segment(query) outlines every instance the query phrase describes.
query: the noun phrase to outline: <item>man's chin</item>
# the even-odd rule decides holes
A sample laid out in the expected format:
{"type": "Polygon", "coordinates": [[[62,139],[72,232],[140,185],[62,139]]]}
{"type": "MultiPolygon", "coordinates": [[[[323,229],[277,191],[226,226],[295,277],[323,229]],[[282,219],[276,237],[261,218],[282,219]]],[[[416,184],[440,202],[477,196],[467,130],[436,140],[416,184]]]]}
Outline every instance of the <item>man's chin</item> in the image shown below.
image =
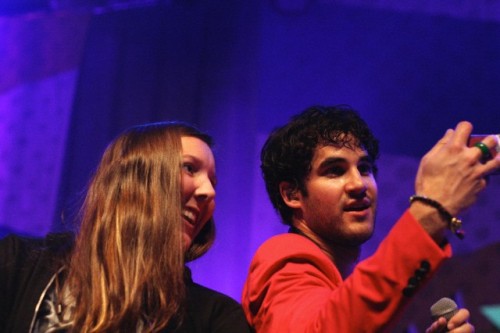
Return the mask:
{"type": "Polygon", "coordinates": [[[374,229],[372,228],[369,230],[363,231],[359,231],[355,233],[353,233],[349,235],[345,235],[344,240],[345,244],[351,246],[360,246],[362,245],[372,238],[374,229]]]}

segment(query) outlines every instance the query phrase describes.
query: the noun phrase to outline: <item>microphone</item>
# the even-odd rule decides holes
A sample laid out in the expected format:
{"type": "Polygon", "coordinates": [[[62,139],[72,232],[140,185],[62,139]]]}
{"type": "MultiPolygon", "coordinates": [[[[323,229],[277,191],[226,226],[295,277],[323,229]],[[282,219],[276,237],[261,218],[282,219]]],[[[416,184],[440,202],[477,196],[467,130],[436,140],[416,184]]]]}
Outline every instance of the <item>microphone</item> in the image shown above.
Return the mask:
{"type": "Polygon", "coordinates": [[[444,317],[447,321],[457,313],[458,309],[456,302],[449,298],[445,297],[439,300],[430,307],[431,316],[433,321],[437,321],[436,320],[441,317],[444,317]]]}

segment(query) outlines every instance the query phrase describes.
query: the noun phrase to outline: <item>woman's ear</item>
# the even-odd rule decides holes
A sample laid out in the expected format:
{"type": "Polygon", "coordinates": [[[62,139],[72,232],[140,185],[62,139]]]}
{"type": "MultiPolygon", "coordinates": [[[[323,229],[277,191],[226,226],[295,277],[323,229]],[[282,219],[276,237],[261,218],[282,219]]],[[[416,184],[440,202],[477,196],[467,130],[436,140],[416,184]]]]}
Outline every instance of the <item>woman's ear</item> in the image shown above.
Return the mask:
{"type": "Polygon", "coordinates": [[[301,206],[301,194],[297,187],[293,185],[288,182],[281,182],[279,186],[281,196],[283,200],[286,205],[292,208],[300,208],[301,206]]]}

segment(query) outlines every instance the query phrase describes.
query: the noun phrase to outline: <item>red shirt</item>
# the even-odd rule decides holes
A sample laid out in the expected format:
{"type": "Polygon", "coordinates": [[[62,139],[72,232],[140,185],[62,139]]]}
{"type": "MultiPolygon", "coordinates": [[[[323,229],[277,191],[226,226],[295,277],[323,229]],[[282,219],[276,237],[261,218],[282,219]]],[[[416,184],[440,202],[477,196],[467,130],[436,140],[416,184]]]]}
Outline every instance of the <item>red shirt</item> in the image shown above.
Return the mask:
{"type": "Polygon", "coordinates": [[[358,264],[351,275],[345,281],[331,260],[318,246],[306,237],[295,234],[283,234],[270,238],[258,249],[252,261],[242,296],[242,303],[246,317],[257,333],[354,332],[382,332],[388,330],[412,295],[436,270],[445,259],[451,256],[451,248],[449,244],[442,249],[431,238],[408,211],[398,221],[373,255],[358,264]]]}

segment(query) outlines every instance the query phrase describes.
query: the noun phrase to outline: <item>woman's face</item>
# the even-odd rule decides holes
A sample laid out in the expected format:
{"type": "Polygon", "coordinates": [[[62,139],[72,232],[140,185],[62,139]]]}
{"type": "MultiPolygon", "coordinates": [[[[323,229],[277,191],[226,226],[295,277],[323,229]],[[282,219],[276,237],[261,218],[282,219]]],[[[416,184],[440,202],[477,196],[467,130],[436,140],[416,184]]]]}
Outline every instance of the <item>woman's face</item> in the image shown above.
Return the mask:
{"type": "Polygon", "coordinates": [[[203,141],[195,137],[181,136],[182,148],[182,205],[182,216],[184,228],[183,234],[186,251],[194,239],[213,214],[215,206],[215,190],[216,178],[214,157],[210,147],[203,141]]]}

